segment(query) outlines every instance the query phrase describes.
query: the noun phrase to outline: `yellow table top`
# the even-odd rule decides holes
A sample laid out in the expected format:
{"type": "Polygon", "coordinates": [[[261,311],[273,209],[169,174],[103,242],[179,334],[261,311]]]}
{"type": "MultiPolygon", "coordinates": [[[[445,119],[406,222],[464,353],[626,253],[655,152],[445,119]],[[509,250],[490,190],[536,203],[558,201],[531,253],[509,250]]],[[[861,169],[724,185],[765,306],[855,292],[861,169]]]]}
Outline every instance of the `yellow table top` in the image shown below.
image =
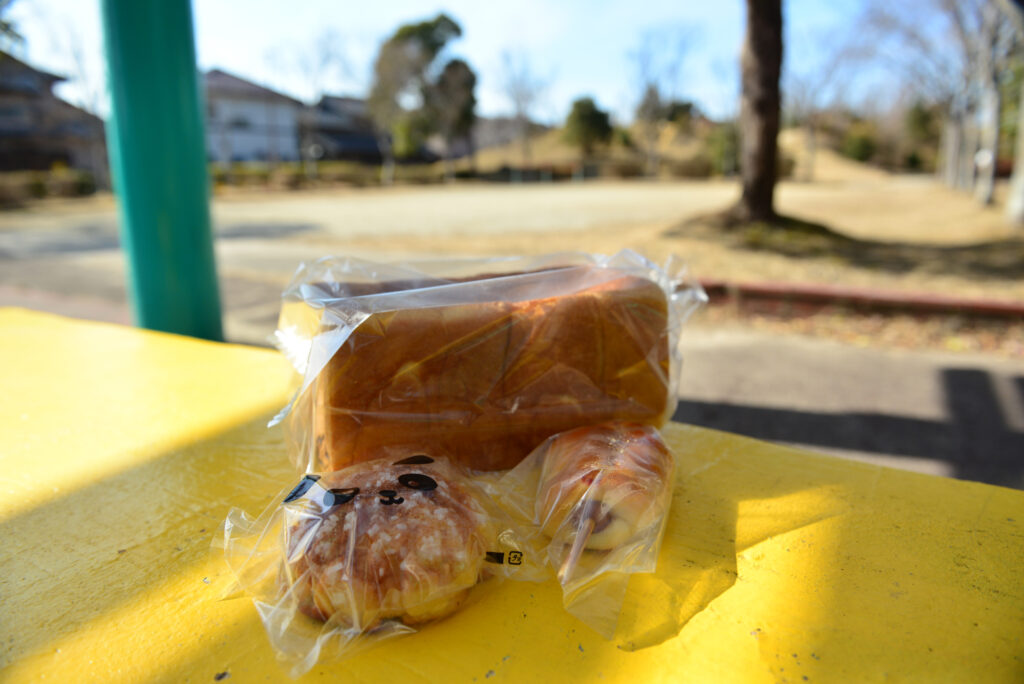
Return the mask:
{"type": "MultiPolygon", "coordinates": [[[[1024,492],[880,468],[816,455],[675,423],[664,432],[681,465],[671,517],[657,574],[634,578],[616,640],[607,642],[561,610],[558,585],[484,582],[467,608],[413,636],[391,640],[340,663],[316,666],[306,678],[345,681],[512,681],[557,680],[706,681],[1024,681],[1024,492]]],[[[230,506],[256,513],[293,479],[280,431],[265,428],[266,419],[286,401],[290,371],[278,354],[11,309],[0,309],[0,590],[0,679],[7,681],[237,681],[288,680],[269,647],[253,605],[245,598],[221,600],[230,584],[228,569],[209,546],[230,506]]]]}

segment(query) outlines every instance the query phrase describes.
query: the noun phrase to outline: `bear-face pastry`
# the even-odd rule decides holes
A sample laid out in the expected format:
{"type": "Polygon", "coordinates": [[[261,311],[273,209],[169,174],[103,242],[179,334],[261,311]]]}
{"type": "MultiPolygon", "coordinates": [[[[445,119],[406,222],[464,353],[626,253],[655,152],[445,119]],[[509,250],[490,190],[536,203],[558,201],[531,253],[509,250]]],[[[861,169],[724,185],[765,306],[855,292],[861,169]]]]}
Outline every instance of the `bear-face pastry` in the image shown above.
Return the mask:
{"type": "Polygon", "coordinates": [[[300,610],[311,617],[369,631],[385,620],[398,620],[409,626],[446,616],[457,609],[480,578],[488,544],[493,537],[492,527],[475,491],[458,469],[444,460],[415,456],[394,462],[378,460],[355,465],[340,471],[306,476],[284,501],[286,558],[282,578],[285,589],[292,592],[300,610]]]}

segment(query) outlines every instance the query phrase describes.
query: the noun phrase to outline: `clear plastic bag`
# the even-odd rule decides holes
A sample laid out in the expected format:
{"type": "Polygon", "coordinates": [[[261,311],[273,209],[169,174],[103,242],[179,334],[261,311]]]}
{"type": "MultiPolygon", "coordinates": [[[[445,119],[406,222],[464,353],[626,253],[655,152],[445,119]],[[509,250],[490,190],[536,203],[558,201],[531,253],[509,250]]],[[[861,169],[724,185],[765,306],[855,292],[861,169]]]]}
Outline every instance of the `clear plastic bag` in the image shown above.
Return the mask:
{"type": "Polygon", "coordinates": [[[542,533],[530,540],[535,553],[545,558],[561,583],[565,608],[607,638],[612,638],[630,574],[654,572],[671,502],[675,468],[673,456],[654,427],[636,423],[617,421],[575,429],[552,437],[497,482],[493,491],[512,516],[532,523],[542,533]]]}
{"type": "Polygon", "coordinates": [[[480,580],[496,575],[535,581],[544,578],[541,564],[520,542],[514,527],[459,467],[445,460],[416,455],[398,461],[382,460],[360,463],[340,471],[306,475],[255,521],[238,509],[232,510],[224,525],[223,550],[240,587],[253,598],[274,650],[295,677],[309,670],[318,660],[345,657],[371,642],[412,632],[425,623],[445,617],[460,607],[480,580]]]}
{"type": "Polygon", "coordinates": [[[430,443],[435,450],[474,470],[501,470],[513,467],[548,436],[576,427],[619,418],[660,426],[674,411],[679,372],[678,333],[684,321],[706,298],[700,287],[689,282],[681,264],[671,259],[663,269],[626,250],[610,258],[574,253],[541,257],[404,264],[377,264],[351,259],[327,258],[301,267],[285,291],[276,342],[302,376],[301,388],[286,411],[293,460],[302,471],[330,471],[386,453],[399,457],[430,443]]]}

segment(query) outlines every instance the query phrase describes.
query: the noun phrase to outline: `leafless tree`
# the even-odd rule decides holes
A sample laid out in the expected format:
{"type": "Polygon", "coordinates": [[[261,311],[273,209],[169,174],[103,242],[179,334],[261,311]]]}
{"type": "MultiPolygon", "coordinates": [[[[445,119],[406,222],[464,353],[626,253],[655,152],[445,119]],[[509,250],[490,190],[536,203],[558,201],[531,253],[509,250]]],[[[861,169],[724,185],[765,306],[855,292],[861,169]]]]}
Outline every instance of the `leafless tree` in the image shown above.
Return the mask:
{"type": "Polygon", "coordinates": [[[17,53],[25,46],[25,40],[21,33],[17,30],[16,24],[9,17],[9,10],[16,0],[0,0],[0,50],[10,53],[17,53]]]}
{"type": "Polygon", "coordinates": [[[522,154],[522,162],[524,166],[529,166],[531,160],[530,131],[532,113],[544,93],[550,85],[550,78],[546,79],[535,73],[525,53],[517,53],[507,50],[502,54],[503,68],[503,86],[505,94],[511,103],[518,128],[522,154]]]}
{"type": "Polygon", "coordinates": [[[406,113],[400,99],[413,77],[418,65],[422,60],[415,55],[415,46],[399,46],[389,42],[384,44],[381,48],[374,66],[374,83],[368,98],[368,110],[373,120],[378,144],[383,160],[381,172],[381,184],[390,185],[394,178],[395,156],[393,140],[393,133],[400,119],[406,113]]]}
{"type": "Polygon", "coordinates": [[[85,51],[80,32],[68,22],[65,26],[67,40],[66,44],[73,72],[73,78],[79,87],[80,97],[80,106],[94,116],[90,138],[89,155],[96,188],[109,189],[110,185],[107,152],[103,143],[104,137],[103,123],[99,117],[101,96],[105,89],[105,83],[99,78],[95,78],[86,65],[85,51]]]}
{"type": "Polygon", "coordinates": [[[657,144],[669,102],[677,96],[677,87],[688,50],[692,41],[693,32],[687,27],[669,29],[654,29],[645,31],[641,36],[636,47],[629,55],[634,67],[638,89],[636,107],[634,116],[642,137],[647,159],[647,175],[652,176],[657,173],[659,162],[657,144]]]}
{"type": "Polygon", "coordinates": [[[58,56],[63,65],[62,71],[68,76],[68,84],[72,86],[68,99],[74,105],[93,116],[85,124],[89,132],[87,145],[88,165],[97,188],[109,189],[110,183],[107,153],[104,143],[104,128],[100,115],[106,86],[103,72],[88,68],[89,56],[95,64],[101,62],[98,53],[88,55],[79,28],[66,19],[53,17],[39,6],[32,8],[36,14],[36,18],[49,28],[47,37],[52,53],[58,56]]]}
{"type": "Polygon", "coordinates": [[[316,176],[316,155],[315,134],[317,126],[317,117],[316,106],[323,96],[330,80],[336,78],[350,76],[352,72],[349,61],[344,50],[344,43],[340,34],[334,28],[324,28],[313,41],[299,50],[294,59],[295,70],[304,81],[308,98],[305,103],[300,121],[300,149],[306,176],[312,178],[316,176]]]}
{"type": "MultiPolygon", "coordinates": [[[[1006,208],[1006,218],[1013,225],[1024,229],[1024,134],[1020,134],[1024,129],[1024,87],[1022,87],[1017,112],[1017,133],[1014,155],[1014,162],[1006,208]]],[[[1024,8],[1017,2],[1010,0],[1000,0],[1000,8],[1016,32],[1018,39],[1024,39],[1024,8]]]]}
{"type": "Polygon", "coordinates": [[[939,174],[948,186],[955,187],[966,179],[961,178],[961,158],[965,149],[965,133],[974,105],[970,92],[971,53],[961,31],[957,36],[941,5],[946,0],[920,0],[910,3],[886,3],[876,0],[867,9],[862,24],[867,27],[879,59],[898,73],[927,101],[938,103],[947,112],[942,135],[939,174]],[[935,21],[922,21],[921,16],[936,17],[938,12],[944,20],[938,28],[935,21]]]}
{"type": "Polygon", "coordinates": [[[823,114],[840,103],[849,84],[850,68],[868,56],[863,47],[836,32],[830,32],[820,40],[819,59],[804,65],[795,65],[793,60],[788,60],[783,79],[783,97],[785,110],[804,130],[805,160],[803,166],[803,181],[814,181],[814,171],[819,131],[823,114]]]}
{"type": "Polygon", "coordinates": [[[1000,85],[1003,76],[1010,68],[1010,61],[1020,42],[1018,34],[995,0],[991,0],[980,7],[981,17],[980,31],[976,39],[978,53],[977,64],[977,78],[980,90],[981,112],[981,122],[975,196],[983,204],[991,204],[993,200],[1002,106],[1002,95],[1000,85]]]}
{"type": "Polygon", "coordinates": [[[455,168],[452,148],[457,140],[468,141],[476,118],[475,111],[476,100],[474,92],[477,80],[475,74],[467,63],[460,59],[453,59],[447,63],[435,81],[429,85],[426,91],[426,104],[430,116],[444,141],[445,147],[445,169],[446,179],[450,182],[455,180],[455,168]]]}
{"type": "Polygon", "coordinates": [[[1012,27],[998,12],[998,0],[921,0],[911,3],[887,3],[877,0],[868,11],[867,24],[874,29],[880,55],[902,70],[907,80],[926,98],[943,106],[946,112],[942,143],[940,174],[947,185],[969,191],[974,189],[981,202],[991,203],[999,120],[999,79],[1006,68],[1014,43],[1012,27]]]}

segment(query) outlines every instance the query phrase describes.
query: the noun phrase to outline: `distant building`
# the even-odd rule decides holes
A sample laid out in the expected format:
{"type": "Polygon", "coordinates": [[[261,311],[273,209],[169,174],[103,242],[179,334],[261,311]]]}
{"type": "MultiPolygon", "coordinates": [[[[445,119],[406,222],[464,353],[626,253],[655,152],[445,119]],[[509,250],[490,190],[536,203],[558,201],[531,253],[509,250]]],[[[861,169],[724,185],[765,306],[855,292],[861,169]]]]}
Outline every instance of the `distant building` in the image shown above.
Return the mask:
{"type": "Polygon", "coordinates": [[[106,158],[104,128],[101,119],[58,98],[52,91],[54,85],[67,79],[34,68],[0,50],[0,170],[45,170],[59,164],[91,171],[100,183],[106,171],[106,158]]]}
{"type": "MultiPolygon", "coordinates": [[[[519,143],[522,138],[522,125],[519,120],[511,117],[477,117],[473,127],[471,135],[474,148],[478,150],[492,147],[496,147],[519,143]]],[[[551,130],[550,126],[530,121],[526,124],[531,138],[551,130]]]]}
{"type": "Polygon", "coordinates": [[[209,160],[220,162],[263,161],[294,161],[300,158],[300,119],[303,109],[303,104],[292,98],[218,69],[205,73],[207,115],[206,120],[207,150],[209,160]]]}
{"type": "Polygon", "coordinates": [[[303,118],[305,144],[313,146],[314,157],[325,159],[343,159],[375,164],[381,162],[381,155],[368,112],[365,100],[352,97],[324,96],[318,103],[307,111],[303,118]]]}
{"type": "MultiPolygon", "coordinates": [[[[496,117],[492,118],[478,117],[474,123],[471,135],[475,146],[478,149],[507,145],[520,140],[522,127],[517,119],[509,117],[496,117]]],[[[531,128],[536,124],[531,124],[531,128]]]]}

